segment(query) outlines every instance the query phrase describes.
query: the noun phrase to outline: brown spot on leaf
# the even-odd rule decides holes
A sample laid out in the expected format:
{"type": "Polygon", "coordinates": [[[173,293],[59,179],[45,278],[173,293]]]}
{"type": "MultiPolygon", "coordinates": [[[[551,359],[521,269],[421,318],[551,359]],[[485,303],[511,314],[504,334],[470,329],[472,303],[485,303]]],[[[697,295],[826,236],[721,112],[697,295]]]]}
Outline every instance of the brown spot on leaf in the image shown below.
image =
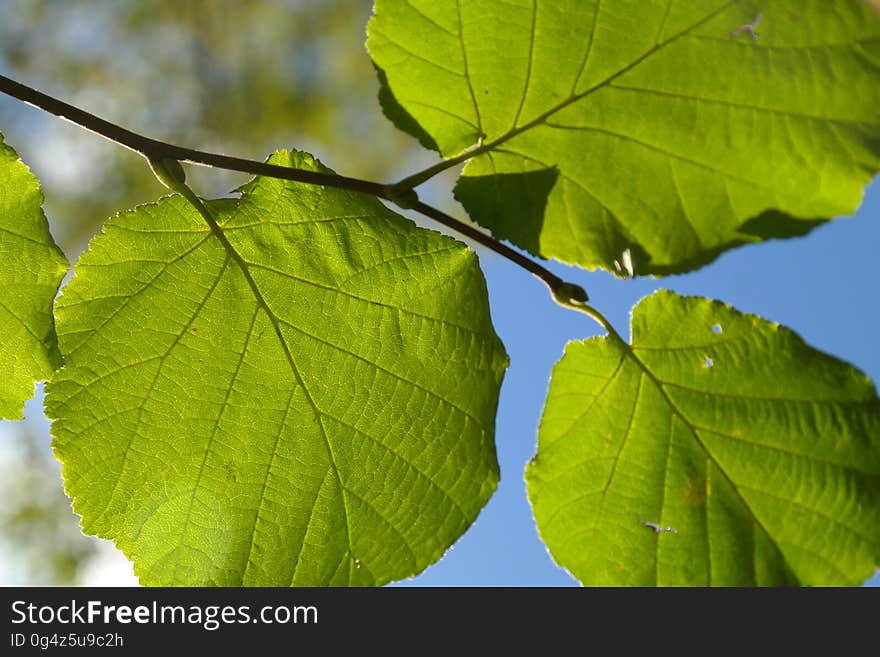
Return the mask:
{"type": "Polygon", "coordinates": [[[623,564],[619,562],[615,565],[615,570],[618,572],[622,571],[623,567],[623,564]]]}
{"type": "Polygon", "coordinates": [[[704,502],[707,491],[707,484],[700,478],[691,478],[686,483],[684,487],[684,496],[687,503],[691,506],[695,507],[699,506],[704,502]]]}

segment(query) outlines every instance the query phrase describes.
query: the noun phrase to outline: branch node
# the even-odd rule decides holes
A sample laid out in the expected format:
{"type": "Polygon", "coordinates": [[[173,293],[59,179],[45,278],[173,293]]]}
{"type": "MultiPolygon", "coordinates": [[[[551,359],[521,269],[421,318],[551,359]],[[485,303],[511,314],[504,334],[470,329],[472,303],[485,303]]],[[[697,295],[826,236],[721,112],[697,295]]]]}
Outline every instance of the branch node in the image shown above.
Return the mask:
{"type": "Polygon", "coordinates": [[[185,171],[178,160],[170,158],[152,158],[148,157],[148,162],[153,172],[159,181],[166,187],[173,191],[177,191],[178,185],[185,182],[186,178],[185,171]]]}
{"type": "Polygon", "coordinates": [[[552,290],[552,293],[555,301],[561,305],[566,306],[577,306],[584,305],[589,301],[589,297],[584,288],[576,284],[567,282],[563,282],[552,290]]]}
{"type": "Polygon", "coordinates": [[[398,189],[392,186],[386,192],[385,198],[399,207],[403,209],[413,209],[419,204],[420,200],[417,193],[414,189],[398,189]]]}

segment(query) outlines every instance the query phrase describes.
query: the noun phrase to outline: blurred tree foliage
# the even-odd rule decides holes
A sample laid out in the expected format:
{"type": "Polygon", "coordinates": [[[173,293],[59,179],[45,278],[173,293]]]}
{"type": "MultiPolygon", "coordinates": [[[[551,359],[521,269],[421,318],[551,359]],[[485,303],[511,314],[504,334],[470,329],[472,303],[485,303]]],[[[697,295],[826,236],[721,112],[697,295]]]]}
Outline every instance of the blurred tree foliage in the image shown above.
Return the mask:
{"type": "Polygon", "coordinates": [[[4,475],[0,480],[0,495],[6,503],[0,506],[0,551],[8,580],[0,584],[31,585],[60,585],[77,583],[81,569],[96,553],[96,543],[83,537],[78,528],[76,518],[70,513],[69,502],[58,482],[60,475],[60,465],[53,459],[46,437],[27,423],[21,422],[9,426],[6,447],[1,453],[4,475]]]}
{"type": "MultiPolygon", "coordinates": [[[[9,76],[148,136],[200,149],[262,160],[276,148],[292,146],[312,151],[327,164],[351,175],[383,179],[389,176],[388,163],[399,162],[412,141],[387,124],[376,101],[376,77],[363,45],[372,0],[77,0],[4,0],[0,5],[0,68],[9,76]]],[[[10,99],[0,102],[0,121],[8,140],[34,169],[44,185],[53,229],[63,249],[74,256],[106,217],[133,204],[154,199],[162,191],[137,155],[10,99]]],[[[246,178],[231,173],[189,169],[197,190],[204,195],[223,195],[246,178]]]]}
{"type": "MultiPolygon", "coordinates": [[[[410,139],[398,132],[380,114],[375,73],[363,45],[372,0],[25,0],[4,0],[0,5],[0,72],[142,134],[187,146],[262,160],[279,146],[306,149],[343,174],[388,181],[413,168],[411,159],[421,157],[410,139]]],[[[76,258],[107,216],[136,204],[152,200],[165,193],[139,156],[58,119],[5,97],[0,98],[0,129],[42,181],[52,232],[70,259],[76,258]]],[[[11,500],[0,520],[0,559],[16,567],[16,583],[53,584],[76,583],[96,546],[81,535],[60,484],[58,468],[36,426],[0,423],[0,468],[5,499],[11,500]]],[[[203,197],[228,193],[247,178],[234,173],[188,167],[189,180],[203,197]]]]}

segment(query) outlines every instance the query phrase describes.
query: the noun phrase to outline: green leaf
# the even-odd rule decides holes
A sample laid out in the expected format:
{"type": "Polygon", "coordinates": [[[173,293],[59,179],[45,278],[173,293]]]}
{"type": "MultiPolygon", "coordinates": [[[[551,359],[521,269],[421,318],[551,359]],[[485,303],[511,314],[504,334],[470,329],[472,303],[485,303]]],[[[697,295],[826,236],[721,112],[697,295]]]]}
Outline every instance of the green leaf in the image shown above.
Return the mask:
{"type": "Polygon", "coordinates": [[[863,0],[779,0],[769,3],[752,0],[557,0],[553,2],[473,0],[376,0],[367,46],[388,87],[383,108],[396,125],[428,143],[421,131],[427,132],[450,164],[469,159],[455,192],[473,219],[531,253],[589,267],[601,267],[623,275],[688,271],[743,243],[803,234],[822,220],[856,210],[864,187],[880,167],[880,20],[863,0]],[[757,41],[737,28],[753,22],[760,12],[757,41]]]}
{"type": "Polygon", "coordinates": [[[632,312],[632,347],[612,336],[571,343],[555,368],[539,433],[537,454],[527,468],[528,491],[539,530],[556,561],[587,585],[857,585],[869,577],[880,562],[880,405],[872,381],[853,367],[808,346],[792,331],[714,301],[661,291],[641,301],[632,312]],[[656,532],[645,522],[677,530],[656,532]]]}
{"type": "Polygon", "coordinates": [[[69,265],[50,234],[47,220],[42,210],[43,197],[37,179],[19,159],[15,151],[5,143],[0,133],[0,334],[2,338],[0,351],[0,419],[22,419],[24,402],[34,395],[34,382],[49,377],[61,361],[52,316],[52,303],[69,265]]]}
{"type": "MultiPolygon", "coordinates": [[[[59,340],[67,364],[47,388],[47,407],[67,489],[86,532],[113,539],[132,561],[143,584],[154,585],[376,585],[415,574],[440,557],[476,517],[496,487],[498,472],[493,436],[497,397],[507,358],[491,324],[485,286],[475,254],[454,239],[415,226],[368,196],[260,177],[245,187],[241,198],[208,202],[221,227],[221,240],[179,195],[115,216],[93,240],[57,305],[59,340]]],[[[309,155],[281,152],[269,161],[299,168],[320,168],[309,155]]]]}

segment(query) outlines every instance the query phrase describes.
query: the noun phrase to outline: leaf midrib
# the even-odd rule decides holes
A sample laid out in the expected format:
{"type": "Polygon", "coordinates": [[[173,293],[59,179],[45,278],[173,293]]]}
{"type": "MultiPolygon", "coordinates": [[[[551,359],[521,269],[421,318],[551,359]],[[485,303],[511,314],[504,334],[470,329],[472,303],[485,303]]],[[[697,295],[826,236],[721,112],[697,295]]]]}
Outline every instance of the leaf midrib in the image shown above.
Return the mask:
{"type": "MultiPolygon", "coordinates": [[[[665,385],[635,353],[635,348],[621,339],[619,335],[613,335],[621,344],[625,353],[636,365],[653,383],[674,416],[679,418],[683,422],[706,457],[715,467],[726,480],[739,499],[741,504],[755,523],[779,552],[786,567],[792,572],[796,572],[788,561],[785,553],[780,545],[754,511],[741,492],[739,487],[701,439],[695,425],[689,420],[668,395],[665,389],[665,385]]],[[[711,553],[708,560],[711,562],[711,553]]]]}
{"type": "Polygon", "coordinates": [[[348,490],[343,483],[328,434],[323,422],[323,416],[296,363],[288,344],[283,335],[280,320],[271,309],[251,273],[247,262],[237,251],[226,236],[222,228],[208,210],[208,214],[200,213],[230,258],[235,261],[252,291],[257,304],[265,313],[273,327],[294,377],[301,388],[317,420],[334,475],[340,488],[346,529],[348,549],[347,555],[349,563],[348,583],[351,583],[353,562],[351,558],[353,551],[351,536],[350,513],[346,503],[346,494],[348,490]]]}

